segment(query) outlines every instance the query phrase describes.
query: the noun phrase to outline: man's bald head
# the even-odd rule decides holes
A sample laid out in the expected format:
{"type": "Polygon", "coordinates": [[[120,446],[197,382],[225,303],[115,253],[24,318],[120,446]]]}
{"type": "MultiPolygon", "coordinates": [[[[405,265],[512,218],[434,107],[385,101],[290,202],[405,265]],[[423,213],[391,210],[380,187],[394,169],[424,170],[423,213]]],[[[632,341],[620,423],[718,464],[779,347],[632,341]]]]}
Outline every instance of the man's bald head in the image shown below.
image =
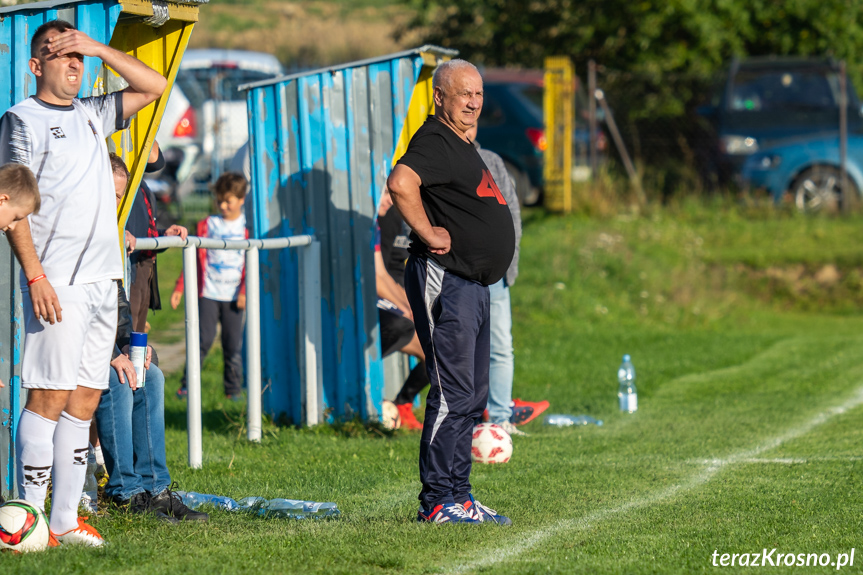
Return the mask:
{"type": "Polygon", "coordinates": [[[464,132],[478,120],[483,105],[483,83],[481,75],[474,65],[464,60],[456,59],[440,64],[433,75],[433,95],[435,107],[435,117],[450,126],[463,139],[467,139],[464,132]]]}
{"type": "Polygon", "coordinates": [[[433,78],[433,89],[439,88],[445,91],[450,86],[452,78],[458,71],[470,70],[479,75],[479,71],[474,65],[467,61],[462,59],[453,59],[439,64],[434,73],[433,78]]]}

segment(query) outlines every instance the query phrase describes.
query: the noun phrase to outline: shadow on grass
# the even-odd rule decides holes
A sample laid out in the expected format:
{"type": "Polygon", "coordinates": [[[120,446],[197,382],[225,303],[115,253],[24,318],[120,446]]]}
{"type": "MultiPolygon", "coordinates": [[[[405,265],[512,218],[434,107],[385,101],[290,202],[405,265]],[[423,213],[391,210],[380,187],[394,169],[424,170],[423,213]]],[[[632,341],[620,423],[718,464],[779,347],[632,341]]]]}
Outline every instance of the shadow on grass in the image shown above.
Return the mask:
{"type": "MultiPolygon", "coordinates": [[[[215,407],[211,408],[203,407],[201,416],[202,428],[206,431],[228,435],[237,433],[237,421],[245,423],[245,409],[244,404],[242,409],[232,406],[225,408],[215,407]]],[[[187,410],[185,402],[167,401],[165,407],[165,428],[183,431],[187,430],[187,410]]]]}
{"type": "MultiPolygon", "coordinates": [[[[400,434],[411,433],[406,430],[389,430],[379,421],[365,421],[357,416],[347,419],[338,419],[310,427],[299,427],[284,419],[274,422],[265,414],[262,423],[265,432],[273,433],[280,428],[293,428],[312,435],[333,435],[346,438],[369,437],[388,439],[400,434]]],[[[206,431],[227,436],[244,436],[246,431],[247,415],[245,403],[234,403],[226,400],[224,404],[218,404],[214,406],[202,406],[202,428],[206,431]]],[[[181,431],[187,431],[187,405],[185,401],[179,401],[173,398],[167,398],[165,406],[165,428],[181,431]]]]}

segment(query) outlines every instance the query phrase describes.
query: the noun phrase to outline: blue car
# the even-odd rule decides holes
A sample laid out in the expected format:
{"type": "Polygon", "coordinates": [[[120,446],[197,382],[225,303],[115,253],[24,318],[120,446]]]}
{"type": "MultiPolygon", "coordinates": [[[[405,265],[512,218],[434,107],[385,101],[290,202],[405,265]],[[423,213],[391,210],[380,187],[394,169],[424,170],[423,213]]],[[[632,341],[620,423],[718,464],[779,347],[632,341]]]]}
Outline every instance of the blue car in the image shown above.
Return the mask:
{"type": "MultiPolygon", "coordinates": [[[[543,116],[544,74],[542,70],[485,69],[482,73],[484,84],[484,104],[479,120],[478,140],[481,145],[501,156],[509,173],[515,184],[517,194],[524,206],[540,203],[544,187],[543,172],[544,152],[547,146],[543,116]]],[[[575,101],[576,114],[573,138],[573,162],[574,170],[588,167],[589,132],[587,120],[587,100],[581,85],[577,83],[575,101]]],[[[607,139],[601,125],[597,134],[597,150],[600,163],[604,162],[607,150],[607,139]]],[[[600,123],[604,117],[598,114],[600,123]]]]}
{"type": "MultiPolygon", "coordinates": [[[[787,193],[800,211],[813,212],[823,209],[836,209],[841,206],[843,197],[838,134],[792,140],[755,153],[748,157],[741,172],[742,183],[750,188],[766,189],[777,202],[783,201],[787,193]]],[[[858,196],[863,188],[863,134],[856,133],[848,135],[847,148],[847,192],[858,196]]]]}
{"type": "MultiPolygon", "coordinates": [[[[710,147],[712,163],[707,167],[717,175],[721,185],[739,180],[743,167],[753,154],[778,146],[783,146],[794,138],[824,138],[838,133],[840,68],[837,62],[829,59],[790,57],[760,57],[743,60],[733,60],[724,81],[718,84],[710,104],[698,108],[698,112],[708,120],[715,133],[710,147]]],[[[851,83],[847,85],[849,133],[863,129],[863,116],[854,112],[860,109],[860,102],[851,83]]]]}

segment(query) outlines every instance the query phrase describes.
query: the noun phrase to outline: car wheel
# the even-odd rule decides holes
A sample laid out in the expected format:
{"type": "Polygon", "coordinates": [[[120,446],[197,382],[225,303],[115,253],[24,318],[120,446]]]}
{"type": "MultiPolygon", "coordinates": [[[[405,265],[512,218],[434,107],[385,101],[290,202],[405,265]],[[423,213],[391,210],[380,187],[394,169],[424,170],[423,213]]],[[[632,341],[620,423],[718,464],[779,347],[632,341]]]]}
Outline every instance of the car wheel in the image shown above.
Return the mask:
{"type": "Polygon", "coordinates": [[[531,185],[530,179],[527,173],[519,169],[513,164],[504,160],[504,165],[514,184],[517,195],[522,205],[527,206],[537,205],[541,198],[541,190],[531,185]]]}
{"type": "MultiPolygon", "coordinates": [[[[811,213],[822,211],[837,211],[841,209],[843,201],[841,173],[839,169],[829,166],[816,166],[805,171],[795,179],[790,191],[793,197],[797,209],[802,212],[811,213]]],[[[847,180],[848,184],[848,191],[855,195],[859,192],[850,175],[847,180]]]]}

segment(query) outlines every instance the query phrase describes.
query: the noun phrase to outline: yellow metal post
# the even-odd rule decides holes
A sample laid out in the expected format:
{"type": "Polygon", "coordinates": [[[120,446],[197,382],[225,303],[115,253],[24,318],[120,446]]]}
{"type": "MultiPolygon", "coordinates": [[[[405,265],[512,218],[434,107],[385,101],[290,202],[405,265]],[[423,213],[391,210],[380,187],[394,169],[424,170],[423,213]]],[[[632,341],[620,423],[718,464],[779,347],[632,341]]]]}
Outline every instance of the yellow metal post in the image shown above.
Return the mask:
{"type": "MultiPolygon", "coordinates": [[[[185,20],[169,20],[161,27],[153,27],[137,19],[118,22],[111,42],[111,46],[134,56],[168,78],[168,86],[162,97],[139,112],[132,121],[130,128],[114,135],[112,139],[116,153],[122,157],[130,169],[130,182],[125,196],[118,211],[118,223],[121,242],[126,221],[135,195],[143,175],[147,157],[150,152],[184,53],[197,17],[197,6],[183,6],[178,12],[185,20]]],[[[134,15],[143,10],[149,2],[124,3],[124,10],[135,10],[134,15]]]]}
{"type": "Polygon", "coordinates": [[[545,206],[551,211],[569,213],[572,208],[572,163],[575,109],[574,105],[575,73],[573,64],[569,57],[556,56],[546,58],[544,80],[544,110],[545,132],[548,145],[544,153],[544,178],[545,206]]]}
{"type": "Polygon", "coordinates": [[[439,62],[450,60],[450,56],[441,56],[426,52],[422,52],[423,64],[419,77],[412,93],[405,122],[393,156],[393,167],[405,152],[412,137],[430,115],[434,113],[433,87],[432,82],[434,72],[439,62]]]}

